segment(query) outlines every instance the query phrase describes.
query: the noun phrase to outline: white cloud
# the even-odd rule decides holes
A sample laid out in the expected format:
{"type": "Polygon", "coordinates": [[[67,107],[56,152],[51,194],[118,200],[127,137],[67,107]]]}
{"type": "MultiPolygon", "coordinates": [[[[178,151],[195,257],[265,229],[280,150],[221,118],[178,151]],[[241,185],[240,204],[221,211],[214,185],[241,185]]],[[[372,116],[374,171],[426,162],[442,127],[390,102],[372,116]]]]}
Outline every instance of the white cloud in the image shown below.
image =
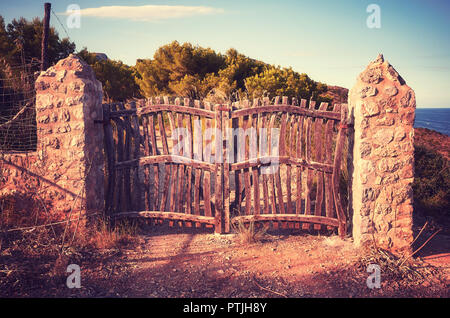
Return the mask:
{"type": "MultiPolygon", "coordinates": [[[[96,8],[85,8],[80,10],[81,16],[88,17],[130,19],[136,21],[156,21],[166,19],[189,17],[197,15],[206,15],[223,13],[224,9],[201,6],[180,6],[158,5],[146,5],[142,6],[104,6],[96,8]]],[[[67,12],[66,15],[71,14],[67,12]]]]}

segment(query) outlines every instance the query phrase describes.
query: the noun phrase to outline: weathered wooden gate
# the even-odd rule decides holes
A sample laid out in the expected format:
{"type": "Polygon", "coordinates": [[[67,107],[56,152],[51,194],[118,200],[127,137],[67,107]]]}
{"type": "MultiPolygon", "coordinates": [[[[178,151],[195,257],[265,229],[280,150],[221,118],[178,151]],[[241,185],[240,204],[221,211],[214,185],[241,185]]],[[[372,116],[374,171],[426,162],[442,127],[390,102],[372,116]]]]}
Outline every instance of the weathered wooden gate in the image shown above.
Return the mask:
{"type": "Polygon", "coordinates": [[[122,104],[104,105],[105,151],[107,155],[107,178],[106,211],[115,217],[145,217],[179,223],[189,227],[204,224],[214,227],[217,233],[229,232],[231,223],[239,221],[269,222],[276,227],[297,227],[320,229],[325,226],[329,228],[337,228],[340,236],[346,233],[346,218],[339,191],[339,181],[347,115],[347,104],[337,104],[330,109],[327,103],[321,103],[317,110],[314,101],[301,100],[299,104],[294,98],[290,104],[287,97],[277,97],[272,105],[268,99],[249,101],[227,105],[214,105],[183,99],[183,105],[178,97],[171,105],[167,97],[162,101],[158,98],[130,103],[127,108],[122,104]]]}

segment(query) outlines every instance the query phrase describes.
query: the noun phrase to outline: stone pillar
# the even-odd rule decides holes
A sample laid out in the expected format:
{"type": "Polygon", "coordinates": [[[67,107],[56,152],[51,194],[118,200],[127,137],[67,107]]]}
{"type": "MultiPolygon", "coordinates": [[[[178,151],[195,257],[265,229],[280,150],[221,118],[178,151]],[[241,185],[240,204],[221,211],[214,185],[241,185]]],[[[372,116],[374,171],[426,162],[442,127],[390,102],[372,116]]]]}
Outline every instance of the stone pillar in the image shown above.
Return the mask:
{"type": "Polygon", "coordinates": [[[357,246],[372,244],[395,252],[409,250],[413,238],[412,230],[413,197],[412,186],[414,175],[414,131],[413,127],[415,116],[415,93],[405,82],[392,66],[380,54],[359,76],[356,83],[349,93],[349,108],[354,117],[354,135],[352,201],[353,213],[353,238],[357,246]]]}
{"type": "Polygon", "coordinates": [[[67,213],[71,211],[83,211],[83,213],[91,213],[104,210],[104,187],[103,130],[102,125],[93,121],[102,119],[102,85],[96,78],[91,67],[78,57],[74,55],[70,55],[45,71],[41,73],[36,82],[36,116],[38,140],[38,147],[37,151],[41,162],[42,168],[39,174],[46,184],[46,195],[51,198],[53,203],[52,212],[67,213]]]}

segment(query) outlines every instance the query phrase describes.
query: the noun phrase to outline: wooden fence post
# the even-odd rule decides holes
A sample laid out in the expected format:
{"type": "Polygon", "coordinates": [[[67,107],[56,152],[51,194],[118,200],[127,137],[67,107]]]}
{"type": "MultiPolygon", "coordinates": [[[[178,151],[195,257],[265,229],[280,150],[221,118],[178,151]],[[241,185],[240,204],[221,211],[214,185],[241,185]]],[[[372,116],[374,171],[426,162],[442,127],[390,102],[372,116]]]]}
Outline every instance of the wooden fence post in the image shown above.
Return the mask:
{"type": "Polygon", "coordinates": [[[44,6],[43,30],[41,48],[41,71],[45,71],[48,67],[48,58],[47,53],[48,45],[49,27],[50,17],[51,3],[45,3],[44,6]]]}

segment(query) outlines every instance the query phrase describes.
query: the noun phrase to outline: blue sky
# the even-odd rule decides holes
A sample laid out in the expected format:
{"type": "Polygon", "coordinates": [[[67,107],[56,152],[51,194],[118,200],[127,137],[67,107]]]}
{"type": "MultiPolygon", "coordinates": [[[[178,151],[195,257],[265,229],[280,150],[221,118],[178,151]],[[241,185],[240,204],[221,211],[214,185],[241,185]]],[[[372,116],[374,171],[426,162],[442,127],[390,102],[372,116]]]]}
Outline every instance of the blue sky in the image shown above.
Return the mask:
{"type": "MultiPolygon", "coordinates": [[[[106,53],[111,59],[117,59],[133,66],[137,58],[151,58],[158,47],[172,41],[189,42],[224,53],[231,47],[246,55],[269,63],[286,67],[291,66],[295,71],[307,73],[313,80],[351,88],[357,76],[371,60],[381,52],[416,92],[419,107],[450,107],[450,42],[449,38],[450,22],[450,0],[373,0],[369,1],[361,0],[240,0],[213,0],[131,1],[121,0],[95,1],[60,0],[52,2],[52,7],[79,50],[86,46],[90,51],[106,53]],[[77,3],[85,13],[81,15],[81,28],[67,28],[65,14],[68,4],[77,3]],[[378,4],[381,10],[381,29],[368,28],[366,24],[367,17],[371,14],[366,12],[367,5],[378,4]],[[88,11],[89,8],[124,6],[132,8],[106,8],[88,11]],[[106,10],[114,17],[101,17],[106,10]],[[155,5],[148,9],[133,7],[155,5]],[[161,6],[177,6],[168,9],[161,6]],[[155,20],[154,13],[161,18],[155,20]]],[[[13,18],[22,16],[30,18],[43,15],[43,1],[29,0],[0,0],[0,13],[8,23],[13,18]]],[[[62,37],[67,35],[53,14],[50,21],[62,37]]]]}

